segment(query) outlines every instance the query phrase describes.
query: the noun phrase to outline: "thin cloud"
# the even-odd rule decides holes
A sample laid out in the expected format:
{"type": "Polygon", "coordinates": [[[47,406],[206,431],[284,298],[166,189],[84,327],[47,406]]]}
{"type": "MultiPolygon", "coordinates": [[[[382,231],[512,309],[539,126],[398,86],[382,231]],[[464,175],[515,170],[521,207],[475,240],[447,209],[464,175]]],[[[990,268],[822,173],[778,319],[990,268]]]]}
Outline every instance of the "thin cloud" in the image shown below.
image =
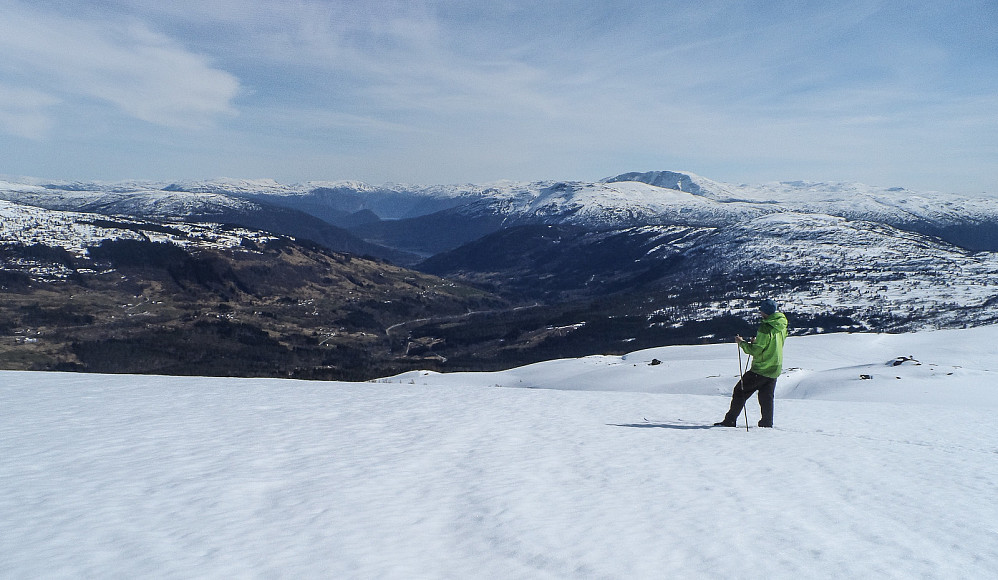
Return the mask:
{"type": "Polygon", "coordinates": [[[48,135],[55,124],[49,109],[58,103],[59,99],[39,91],[18,87],[9,87],[0,85],[0,130],[17,136],[39,141],[48,135]]]}
{"type": "MultiPolygon", "coordinates": [[[[134,166],[160,166],[157,173],[185,177],[189,167],[160,161],[162,150],[196,150],[199,167],[217,167],[220,175],[242,166],[283,180],[382,178],[442,182],[504,178],[597,178],[629,170],[681,168],[728,181],[795,179],[858,180],[919,188],[993,189],[998,129],[990,109],[998,92],[998,11],[990,0],[904,6],[884,0],[844,0],[838,3],[645,0],[616,3],[575,0],[472,2],[461,0],[295,0],[283,3],[266,0],[94,0],[85,4],[37,0],[60,14],[29,8],[25,0],[0,0],[0,84],[43,97],[36,107],[21,95],[0,95],[0,131],[35,136],[70,126],[55,115],[96,110],[117,126],[124,114],[134,166]],[[195,135],[161,130],[161,126],[212,127],[195,135]]],[[[118,159],[109,154],[103,172],[113,173],[118,159]]]]}
{"type": "Polygon", "coordinates": [[[233,115],[236,111],[232,101],[240,92],[240,82],[231,74],[213,67],[205,56],[192,53],[175,41],[135,20],[74,18],[30,9],[19,3],[6,3],[4,16],[0,21],[0,50],[3,54],[0,69],[8,85],[19,84],[22,90],[33,90],[49,94],[91,98],[114,105],[129,116],[158,125],[186,128],[205,126],[221,115],[233,115]]]}

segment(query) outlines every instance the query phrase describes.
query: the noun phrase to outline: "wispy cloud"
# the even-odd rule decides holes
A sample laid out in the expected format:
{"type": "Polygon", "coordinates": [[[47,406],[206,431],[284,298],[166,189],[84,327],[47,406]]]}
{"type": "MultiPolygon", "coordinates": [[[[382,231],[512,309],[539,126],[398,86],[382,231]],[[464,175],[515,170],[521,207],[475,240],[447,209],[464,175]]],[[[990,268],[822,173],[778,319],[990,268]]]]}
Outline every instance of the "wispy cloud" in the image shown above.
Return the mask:
{"type": "MultiPolygon", "coordinates": [[[[240,83],[233,75],[212,66],[207,57],[190,52],[174,40],[152,30],[140,21],[124,18],[77,18],[36,10],[18,2],[3,2],[4,15],[0,20],[0,67],[11,90],[0,96],[7,109],[17,105],[16,98],[30,92],[46,96],[38,102],[51,102],[66,96],[90,98],[113,105],[128,115],[158,125],[187,128],[204,126],[220,115],[234,115],[233,99],[239,94],[240,83]]],[[[33,114],[39,117],[48,115],[46,122],[36,121],[37,126],[50,125],[55,121],[42,107],[35,107],[33,114]]]]}
{"type": "Polygon", "coordinates": [[[17,136],[35,140],[43,139],[53,127],[54,122],[48,109],[58,103],[58,99],[50,95],[35,90],[18,87],[7,87],[0,84],[0,130],[17,136]]]}
{"type": "Polygon", "coordinates": [[[887,0],[844,0],[834,3],[657,0],[614,2],[575,0],[468,2],[464,0],[217,0],[94,0],[85,3],[43,2],[48,9],[29,7],[25,0],[0,0],[0,131],[34,137],[65,127],[58,115],[114,112],[129,119],[130,144],[150,143],[131,154],[154,158],[154,146],[171,145],[179,159],[190,142],[161,127],[199,127],[198,164],[229,173],[250,166],[255,174],[295,180],[337,178],[460,181],[497,178],[596,178],[628,170],[682,168],[720,179],[854,179],[919,187],[903,177],[918,174],[923,186],[939,188],[966,173],[967,191],[995,181],[998,161],[986,158],[998,145],[991,106],[998,88],[998,10],[992,0],[901,5],[887,0]]]}

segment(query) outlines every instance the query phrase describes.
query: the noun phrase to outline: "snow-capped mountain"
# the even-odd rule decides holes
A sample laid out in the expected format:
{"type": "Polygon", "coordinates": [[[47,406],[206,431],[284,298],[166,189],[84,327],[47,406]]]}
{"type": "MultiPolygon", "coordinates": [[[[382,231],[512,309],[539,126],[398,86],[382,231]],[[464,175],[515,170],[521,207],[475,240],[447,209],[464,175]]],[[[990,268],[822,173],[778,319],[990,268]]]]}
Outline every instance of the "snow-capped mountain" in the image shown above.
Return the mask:
{"type": "MultiPolygon", "coordinates": [[[[451,249],[480,237],[483,233],[522,224],[572,224],[592,230],[601,230],[648,225],[679,225],[699,227],[721,227],[764,215],[786,212],[825,215],[883,224],[940,238],[970,250],[998,250],[998,208],[990,199],[965,197],[934,192],[914,192],[898,188],[879,188],[860,184],[785,182],[754,186],[722,184],[690,173],[651,172],[624,174],[597,182],[503,182],[490,185],[408,190],[407,195],[418,194],[453,206],[431,214],[394,216],[390,222],[365,222],[350,229],[365,239],[425,255],[451,249]],[[454,231],[434,246],[419,242],[428,235],[438,235],[442,229],[454,231]]],[[[363,205],[352,205],[352,210],[364,209],[363,205]]]]}
{"type": "MultiPolygon", "coordinates": [[[[506,226],[530,223],[573,224],[593,230],[648,225],[677,225],[718,227],[767,214],[785,212],[819,214],[880,223],[943,238],[972,250],[998,250],[998,205],[986,198],[972,198],[936,192],[916,192],[897,187],[876,187],[853,183],[777,182],[757,185],[724,184],[689,172],[656,171],[623,174],[596,182],[553,181],[423,186],[393,184],[374,186],[355,181],[317,182],[283,185],[271,180],[223,179],[172,183],[136,182],[110,183],[53,182],[25,179],[0,181],[0,197],[20,203],[55,209],[104,212],[161,219],[189,219],[193,217],[256,212],[277,206],[314,215],[334,225],[351,225],[357,233],[382,232],[369,236],[404,250],[416,245],[423,221],[438,227],[443,221],[464,222],[479,220],[493,224],[486,229],[494,231],[506,226]],[[373,225],[376,219],[404,222],[400,224],[373,225]],[[399,233],[384,236],[385,227],[399,233]],[[366,219],[350,218],[363,211],[366,219]]],[[[472,240],[456,237],[451,248],[472,240]]]]}
{"type": "Polygon", "coordinates": [[[626,174],[606,180],[610,182],[630,182],[635,181],[679,188],[732,207],[747,204],[764,213],[785,212],[821,214],[890,225],[902,229],[939,237],[971,250],[998,250],[998,208],[991,198],[969,197],[937,192],[918,192],[899,187],[874,187],[859,183],[811,182],[798,181],[736,186],[717,182],[690,173],[650,172],[626,174]]]}
{"type": "Polygon", "coordinates": [[[778,213],[761,216],[725,227],[647,226],[595,232],[567,226],[525,226],[503,230],[425,261],[418,268],[434,274],[477,284],[511,298],[520,296],[549,301],[627,293],[644,293],[677,315],[694,303],[701,320],[748,308],[745,297],[765,293],[784,303],[796,315],[799,328],[813,325],[804,321],[835,314],[871,329],[902,330],[928,325],[951,326],[989,323],[998,319],[998,255],[990,252],[971,252],[927,236],[880,224],[818,214],[778,213]]]}
{"type": "Polygon", "coordinates": [[[311,240],[333,250],[380,257],[402,262],[410,260],[406,253],[365,242],[347,231],[307,212],[267,201],[281,199],[289,193],[289,188],[268,180],[224,180],[163,185],[146,182],[131,182],[114,184],[92,183],[33,183],[0,181],[0,198],[20,204],[55,210],[70,211],[176,222],[203,222],[232,224],[311,240]]]}
{"type": "Polygon", "coordinates": [[[545,341],[566,345],[570,353],[619,349],[621,341],[638,340],[643,344],[706,337],[729,331],[737,318],[751,311],[751,297],[765,293],[788,305],[800,332],[862,328],[886,331],[985,324],[998,320],[998,266],[993,252],[998,246],[998,205],[987,199],[842,183],[781,182],[757,185],[727,185],[687,172],[625,173],[596,182],[568,181],[504,182],[452,186],[372,185],[345,181],[284,185],[268,180],[216,180],[189,182],[63,183],[9,179],[0,183],[0,198],[34,206],[175,222],[218,222],[309,239],[334,250],[379,256],[457,281],[477,284],[520,306],[544,305],[555,309],[519,311],[491,327],[479,325],[474,340],[429,317],[426,323],[406,322],[406,351],[421,350],[454,361],[467,357],[517,356],[545,341]],[[594,324],[594,318],[631,322],[608,327],[594,324]],[[549,328],[543,338],[518,332],[549,328]],[[699,332],[693,326],[710,322],[719,327],[699,332]]]}
{"type": "Polygon", "coordinates": [[[162,221],[45,209],[0,200],[0,360],[4,369],[19,369],[182,374],[192,373],[247,376],[368,377],[379,371],[409,366],[422,358],[406,349],[401,356],[386,328],[408,322],[505,307],[507,302],[477,290],[378,260],[331,252],[318,245],[259,230],[215,223],[162,221]]]}
{"type": "MultiPolygon", "coordinates": [[[[25,247],[42,246],[63,250],[76,259],[86,259],[90,249],[106,241],[128,240],[165,243],[177,246],[201,249],[230,250],[252,244],[264,244],[276,238],[272,235],[261,231],[242,228],[221,227],[217,224],[176,222],[168,224],[159,224],[124,218],[109,219],[104,215],[95,213],[48,210],[0,200],[0,248],[19,246],[25,247]]],[[[0,259],[0,263],[5,271],[22,271],[46,280],[61,279],[73,274],[74,270],[66,264],[56,261],[17,257],[7,260],[0,259]]]]}
{"type": "Polygon", "coordinates": [[[707,234],[688,256],[692,268],[710,278],[757,278],[769,281],[772,293],[798,313],[848,312],[854,318],[868,321],[869,326],[891,328],[890,319],[944,327],[957,327],[968,324],[987,324],[998,320],[998,254],[990,252],[971,252],[927,236],[880,223],[851,220],[819,214],[779,213],[759,217],[707,234]]]}

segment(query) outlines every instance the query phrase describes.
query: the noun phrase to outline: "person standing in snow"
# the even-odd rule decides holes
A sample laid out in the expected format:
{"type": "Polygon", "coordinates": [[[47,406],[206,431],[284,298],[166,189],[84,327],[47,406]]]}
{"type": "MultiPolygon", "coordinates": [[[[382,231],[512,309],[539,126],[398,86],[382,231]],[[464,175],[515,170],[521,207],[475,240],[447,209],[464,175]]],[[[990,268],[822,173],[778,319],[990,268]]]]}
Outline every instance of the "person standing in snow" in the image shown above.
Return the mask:
{"type": "Polygon", "coordinates": [[[735,338],[740,349],[753,358],[750,370],[744,374],[734,388],[729,409],[722,422],[715,423],[715,426],[735,427],[738,416],[741,412],[747,399],[757,392],[762,417],[758,424],[759,427],[773,427],[773,419],[775,391],[777,380],[782,371],[783,347],[787,335],[788,323],[784,314],[777,311],[777,305],[772,299],[766,299],[760,302],[759,309],[763,318],[754,341],[746,341],[740,335],[735,338]]]}

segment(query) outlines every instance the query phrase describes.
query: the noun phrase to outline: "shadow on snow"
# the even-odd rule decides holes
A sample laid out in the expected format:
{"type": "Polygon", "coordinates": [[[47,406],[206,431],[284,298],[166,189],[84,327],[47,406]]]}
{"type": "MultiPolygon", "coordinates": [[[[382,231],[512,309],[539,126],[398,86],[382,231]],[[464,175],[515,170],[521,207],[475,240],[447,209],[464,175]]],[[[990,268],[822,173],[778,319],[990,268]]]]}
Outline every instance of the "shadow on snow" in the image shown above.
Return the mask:
{"type": "Polygon", "coordinates": [[[610,426],[636,428],[653,428],[676,429],[682,430],[703,429],[713,429],[711,425],[682,424],[670,423],[658,423],[644,422],[646,423],[624,424],[607,424],[610,426]]]}

